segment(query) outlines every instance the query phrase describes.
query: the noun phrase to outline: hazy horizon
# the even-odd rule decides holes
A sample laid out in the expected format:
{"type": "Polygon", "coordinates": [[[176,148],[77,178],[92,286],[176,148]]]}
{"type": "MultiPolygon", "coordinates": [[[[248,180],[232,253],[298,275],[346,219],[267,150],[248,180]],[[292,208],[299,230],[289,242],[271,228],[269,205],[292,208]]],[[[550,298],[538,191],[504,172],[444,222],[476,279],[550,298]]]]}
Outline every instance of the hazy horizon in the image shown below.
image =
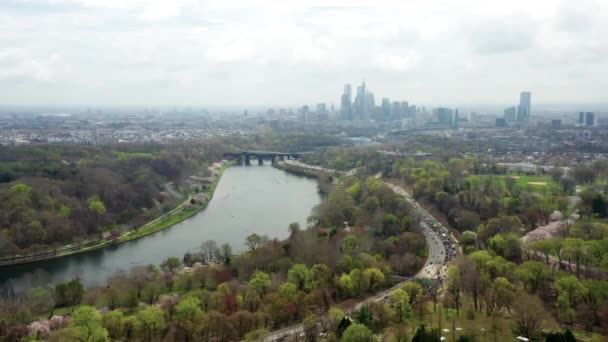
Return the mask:
{"type": "Polygon", "coordinates": [[[608,32],[608,4],[597,1],[516,1],[493,3],[469,0],[456,2],[440,0],[402,4],[391,1],[376,1],[372,7],[361,1],[307,1],[305,6],[271,0],[251,3],[247,1],[147,0],[4,0],[0,4],[0,104],[7,106],[146,107],[259,108],[297,107],[323,102],[338,107],[343,85],[350,82],[354,88],[364,79],[379,103],[383,97],[429,106],[506,106],[518,104],[520,91],[532,91],[532,106],[598,106],[605,111],[607,101],[604,89],[608,89],[608,62],[604,57],[608,51],[608,44],[604,38],[608,32]]]}

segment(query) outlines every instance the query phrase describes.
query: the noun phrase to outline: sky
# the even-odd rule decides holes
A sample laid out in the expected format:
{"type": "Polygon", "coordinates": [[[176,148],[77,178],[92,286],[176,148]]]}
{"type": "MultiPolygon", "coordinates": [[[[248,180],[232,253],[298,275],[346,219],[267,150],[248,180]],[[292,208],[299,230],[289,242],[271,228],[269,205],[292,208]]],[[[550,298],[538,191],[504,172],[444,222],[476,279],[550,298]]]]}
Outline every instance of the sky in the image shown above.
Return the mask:
{"type": "Polygon", "coordinates": [[[533,103],[591,104],[607,102],[608,76],[608,1],[579,0],[557,1],[524,0],[494,1],[484,0],[366,1],[310,0],[306,1],[280,0],[0,0],[0,105],[89,105],[296,106],[324,102],[338,106],[344,83],[353,83],[353,88],[364,79],[379,101],[382,97],[431,105],[470,104],[512,104],[517,102],[520,91],[531,90],[533,103]]]}

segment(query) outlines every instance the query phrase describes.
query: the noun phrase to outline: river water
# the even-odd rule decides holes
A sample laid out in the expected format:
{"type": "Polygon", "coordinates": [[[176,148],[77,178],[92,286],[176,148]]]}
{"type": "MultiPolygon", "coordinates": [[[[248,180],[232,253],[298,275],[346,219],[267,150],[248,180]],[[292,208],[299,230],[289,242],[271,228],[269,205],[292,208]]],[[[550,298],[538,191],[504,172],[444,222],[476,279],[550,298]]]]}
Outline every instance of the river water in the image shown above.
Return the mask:
{"type": "Polygon", "coordinates": [[[265,165],[235,166],[226,169],[207,208],[191,218],[155,234],[122,244],[91,252],[37,263],[4,268],[0,268],[0,283],[11,284],[16,292],[20,292],[28,288],[42,286],[68,280],[78,276],[86,286],[104,285],[106,280],[117,271],[126,270],[138,265],[159,264],[169,256],[182,257],[185,252],[198,249],[201,243],[207,240],[214,240],[219,245],[229,242],[234,252],[245,251],[244,238],[253,233],[283,239],[288,236],[288,225],[293,222],[298,222],[301,227],[306,227],[306,221],[311,209],[321,201],[315,180],[294,175],[274,168],[267,161],[265,165]]]}

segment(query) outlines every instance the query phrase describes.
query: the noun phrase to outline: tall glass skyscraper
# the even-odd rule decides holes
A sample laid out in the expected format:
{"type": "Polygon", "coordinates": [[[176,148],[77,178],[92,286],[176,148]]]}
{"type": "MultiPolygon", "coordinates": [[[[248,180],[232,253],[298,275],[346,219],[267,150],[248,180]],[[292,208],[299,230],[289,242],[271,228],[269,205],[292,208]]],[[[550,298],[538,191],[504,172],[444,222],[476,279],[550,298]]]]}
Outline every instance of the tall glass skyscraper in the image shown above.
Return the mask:
{"type": "Polygon", "coordinates": [[[520,95],[520,103],[517,109],[517,120],[520,121],[529,121],[530,117],[531,109],[531,92],[521,92],[520,95]]]}

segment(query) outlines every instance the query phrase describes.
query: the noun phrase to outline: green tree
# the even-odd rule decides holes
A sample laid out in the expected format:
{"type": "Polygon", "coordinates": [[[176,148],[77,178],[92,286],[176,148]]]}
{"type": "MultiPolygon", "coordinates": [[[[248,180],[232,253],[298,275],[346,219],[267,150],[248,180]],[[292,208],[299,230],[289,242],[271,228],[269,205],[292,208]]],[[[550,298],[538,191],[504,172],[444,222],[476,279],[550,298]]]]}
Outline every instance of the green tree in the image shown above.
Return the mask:
{"type": "Polygon", "coordinates": [[[356,323],[349,326],[344,332],[342,338],[342,342],[373,342],[374,340],[372,331],[367,327],[362,324],[356,323]]]}
{"type": "Polygon", "coordinates": [[[399,323],[403,322],[412,316],[412,308],[410,303],[410,299],[408,293],[402,289],[397,289],[391,293],[390,297],[393,307],[395,315],[394,314],[395,320],[399,323]]]}
{"type": "Polygon", "coordinates": [[[50,291],[44,288],[31,288],[26,293],[26,297],[27,301],[30,306],[33,313],[43,313],[48,311],[52,309],[55,305],[55,299],[50,291]]]}
{"type": "Polygon", "coordinates": [[[123,312],[116,310],[105,312],[102,316],[101,322],[103,326],[108,332],[108,337],[112,338],[117,340],[122,338],[124,334],[124,322],[123,324],[124,317],[123,312]]]}
{"type": "Polygon", "coordinates": [[[293,303],[296,301],[296,297],[298,290],[296,285],[290,282],[285,282],[279,286],[279,293],[286,299],[290,302],[293,303]]]}
{"type": "Polygon", "coordinates": [[[556,280],[554,285],[558,295],[557,302],[558,303],[559,315],[561,319],[572,324],[576,314],[576,306],[578,301],[587,293],[587,289],[577,277],[569,275],[566,275],[556,280]]]}
{"type": "Polygon", "coordinates": [[[99,197],[99,196],[95,195],[87,199],[88,209],[93,212],[99,215],[102,215],[106,213],[106,208],[104,204],[99,197]]]}
{"type": "Polygon", "coordinates": [[[310,314],[312,315],[307,316],[303,321],[304,332],[306,337],[307,342],[313,342],[317,341],[319,317],[314,314],[310,314]]]}
{"type": "Polygon", "coordinates": [[[203,315],[201,308],[201,303],[200,299],[194,296],[189,296],[182,299],[175,307],[175,318],[179,326],[185,333],[187,339],[194,339],[196,334],[200,328],[199,325],[203,315]]]}
{"type": "Polygon", "coordinates": [[[518,266],[515,272],[515,276],[523,283],[527,290],[535,294],[541,286],[549,279],[549,271],[545,265],[539,262],[535,261],[526,261],[518,266]]]}
{"type": "Polygon", "coordinates": [[[304,264],[294,264],[288,272],[288,277],[289,281],[293,283],[297,286],[298,290],[308,290],[312,289],[313,281],[313,275],[312,271],[308,269],[308,267],[304,264]]]}
{"type": "Polygon", "coordinates": [[[252,288],[261,298],[263,297],[270,286],[271,282],[270,283],[270,278],[267,273],[258,270],[254,273],[252,277],[248,283],[248,287],[252,288]]]}
{"type": "Polygon", "coordinates": [[[263,238],[257,234],[254,233],[246,237],[245,245],[252,251],[260,247],[263,241],[263,238]]]}
{"type": "Polygon", "coordinates": [[[140,310],[136,315],[137,323],[138,330],[142,333],[147,341],[151,341],[164,329],[166,325],[164,316],[164,312],[160,309],[153,306],[149,306],[144,309],[140,310]]]}
{"type": "Polygon", "coordinates": [[[94,307],[88,306],[81,306],[73,313],[70,325],[71,329],[73,329],[80,341],[89,342],[102,342],[107,340],[108,336],[108,331],[102,326],[101,321],[102,320],[101,316],[94,307]]]}

